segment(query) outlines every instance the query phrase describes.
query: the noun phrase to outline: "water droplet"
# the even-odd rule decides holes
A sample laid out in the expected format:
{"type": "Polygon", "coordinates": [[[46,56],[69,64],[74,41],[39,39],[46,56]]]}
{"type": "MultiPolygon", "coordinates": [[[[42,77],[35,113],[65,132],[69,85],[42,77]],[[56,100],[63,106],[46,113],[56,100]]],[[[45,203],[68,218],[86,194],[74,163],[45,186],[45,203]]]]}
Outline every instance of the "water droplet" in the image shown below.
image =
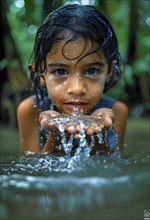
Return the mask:
{"type": "Polygon", "coordinates": [[[98,140],[99,144],[103,144],[104,143],[103,136],[102,132],[100,131],[97,135],[98,140]]]}
{"type": "Polygon", "coordinates": [[[57,90],[61,89],[62,85],[58,85],[53,89],[57,90]]]}
{"type": "Polygon", "coordinates": [[[80,109],[76,107],[73,107],[72,111],[72,115],[75,116],[82,116],[83,114],[83,109],[80,109]]]}

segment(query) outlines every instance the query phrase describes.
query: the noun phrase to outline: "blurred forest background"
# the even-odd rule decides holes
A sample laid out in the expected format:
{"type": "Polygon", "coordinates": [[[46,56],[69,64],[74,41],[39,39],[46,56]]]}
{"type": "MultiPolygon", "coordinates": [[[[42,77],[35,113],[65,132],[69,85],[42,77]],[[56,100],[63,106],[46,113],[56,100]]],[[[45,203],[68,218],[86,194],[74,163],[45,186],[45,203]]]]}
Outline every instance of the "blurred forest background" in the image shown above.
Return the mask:
{"type": "Polygon", "coordinates": [[[32,53],[35,35],[38,27],[41,25],[46,15],[53,9],[68,3],[88,4],[93,5],[102,11],[109,19],[118,37],[119,47],[120,52],[125,65],[123,77],[119,82],[117,86],[109,91],[107,94],[125,102],[129,107],[129,117],[149,117],[150,107],[150,27],[150,0],[78,0],[74,1],[60,0],[0,0],[0,8],[1,12],[0,25],[1,39],[0,44],[1,48],[0,59],[0,107],[1,105],[0,123],[6,125],[17,127],[16,110],[18,103],[23,99],[30,96],[27,79],[28,71],[28,65],[29,59],[32,53]]]}

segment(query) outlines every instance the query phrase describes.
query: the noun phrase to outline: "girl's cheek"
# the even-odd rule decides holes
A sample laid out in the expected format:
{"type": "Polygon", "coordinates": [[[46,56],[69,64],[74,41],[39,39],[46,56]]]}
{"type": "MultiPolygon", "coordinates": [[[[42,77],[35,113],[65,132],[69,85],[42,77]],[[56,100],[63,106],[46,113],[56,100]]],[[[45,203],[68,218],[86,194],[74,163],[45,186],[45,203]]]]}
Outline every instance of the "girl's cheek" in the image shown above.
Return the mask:
{"type": "Polygon", "coordinates": [[[59,101],[57,100],[61,100],[63,98],[64,94],[63,89],[62,91],[63,86],[59,85],[55,86],[52,88],[51,86],[50,89],[48,91],[49,96],[50,100],[51,98],[54,103],[57,102],[59,101]]]}
{"type": "Polygon", "coordinates": [[[45,79],[47,82],[51,81],[51,75],[46,74],[48,75],[45,77],[45,79]]]}
{"type": "Polygon", "coordinates": [[[103,78],[100,82],[99,87],[101,92],[103,93],[104,88],[105,84],[105,78],[103,78]]]}
{"type": "Polygon", "coordinates": [[[94,85],[90,87],[89,87],[92,92],[93,95],[100,94],[102,93],[104,85],[103,87],[103,84],[99,83],[98,83],[94,85]]]}
{"type": "Polygon", "coordinates": [[[58,85],[54,87],[54,90],[58,91],[58,90],[62,89],[62,85],[58,85]]]}

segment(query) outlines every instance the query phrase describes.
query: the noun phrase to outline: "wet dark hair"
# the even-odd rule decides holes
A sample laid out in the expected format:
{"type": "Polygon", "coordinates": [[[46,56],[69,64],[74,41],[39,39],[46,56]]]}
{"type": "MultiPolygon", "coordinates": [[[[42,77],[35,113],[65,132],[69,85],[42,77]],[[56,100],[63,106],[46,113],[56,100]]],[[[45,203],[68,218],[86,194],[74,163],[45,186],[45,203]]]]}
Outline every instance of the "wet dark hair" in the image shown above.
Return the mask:
{"type": "MultiPolygon", "coordinates": [[[[88,55],[97,51],[102,51],[107,61],[109,69],[112,67],[112,61],[117,59],[117,65],[114,65],[114,70],[115,72],[109,82],[105,84],[104,92],[106,91],[114,85],[119,79],[121,75],[120,67],[120,55],[118,49],[118,44],[116,36],[114,31],[110,23],[106,17],[99,11],[95,7],[88,5],[84,5],[73,4],[69,5],[66,5],[55,10],[50,13],[46,18],[43,24],[39,28],[36,35],[35,44],[33,54],[33,61],[35,68],[35,73],[31,72],[31,77],[33,81],[33,85],[34,89],[42,94],[42,89],[40,85],[40,76],[43,76],[43,73],[46,69],[46,56],[50,51],[54,45],[60,42],[65,38],[63,33],[69,31],[71,34],[69,39],[65,43],[76,40],[78,37],[82,37],[86,41],[88,39],[98,44],[98,48],[87,54],[83,57],[88,56],[88,55]]],[[[81,56],[80,60],[83,58],[81,56]]]]}

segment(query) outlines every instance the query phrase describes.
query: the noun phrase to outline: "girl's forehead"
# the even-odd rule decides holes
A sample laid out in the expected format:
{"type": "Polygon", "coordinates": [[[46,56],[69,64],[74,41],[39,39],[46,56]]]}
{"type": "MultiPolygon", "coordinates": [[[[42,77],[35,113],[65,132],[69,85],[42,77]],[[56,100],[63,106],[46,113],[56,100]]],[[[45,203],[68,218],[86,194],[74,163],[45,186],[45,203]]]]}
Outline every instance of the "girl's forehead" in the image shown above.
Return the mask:
{"type": "MultiPolygon", "coordinates": [[[[47,58],[53,57],[54,56],[61,55],[65,57],[67,59],[73,60],[74,59],[79,59],[91,53],[96,50],[99,46],[96,42],[94,42],[87,38],[87,39],[82,38],[84,37],[79,37],[76,39],[72,39],[68,37],[62,40],[56,44],[54,44],[50,51],[47,55],[47,58]]],[[[100,59],[104,58],[103,52],[102,51],[98,51],[93,53],[93,56],[99,56],[100,59]]]]}

